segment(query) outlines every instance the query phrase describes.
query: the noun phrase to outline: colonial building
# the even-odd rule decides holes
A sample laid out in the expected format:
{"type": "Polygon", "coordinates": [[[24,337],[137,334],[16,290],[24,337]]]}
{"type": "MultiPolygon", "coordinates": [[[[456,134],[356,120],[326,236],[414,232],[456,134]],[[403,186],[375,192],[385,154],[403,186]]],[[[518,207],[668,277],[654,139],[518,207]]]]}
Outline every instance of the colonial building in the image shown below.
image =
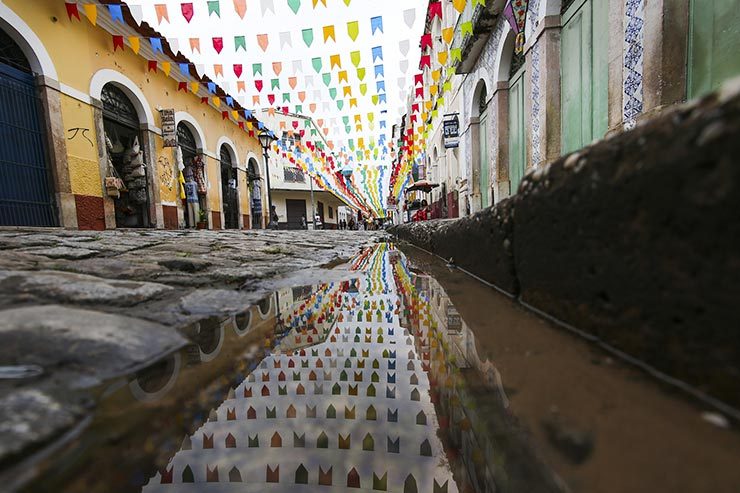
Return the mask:
{"type": "MultiPolygon", "coordinates": [[[[477,211],[515,194],[524,174],[613,133],[627,130],[666,107],[707,94],[740,71],[740,1],[720,0],[714,2],[650,0],[441,0],[441,17],[432,15],[433,0],[424,33],[432,37],[422,47],[430,63],[423,67],[423,103],[416,97],[409,106],[429,103],[417,113],[428,113],[423,159],[417,177],[442,184],[429,195],[433,217],[446,195],[457,190],[460,215],[477,211]],[[459,148],[445,149],[442,135],[444,115],[459,113],[459,148]],[[441,102],[428,88],[445,95],[441,102]]],[[[448,195],[442,217],[452,217],[450,204],[456,201],[448,195]]]]}
{"type": "Polygon", "coordinates": [[[266,225],[266,188],[260,182],[264,175],[261,147],[255,135],[265,127],[212,80],[200,75],[194,64],[170,46],[169,42],[147,24],[140,22],[125,3],[103,1],[94,4],[68,3],[53,0],[0,0],[0,220],[0,226],[59,226],[82,229],[207,227],[211,229],[260,227],[266,225]]]}
{"type": "Polygon", "coordinates": [[[304,129],[306,123],[316,129],[312,119],[306,116],[271,111],[264,116],[265,123],[275,130],[278,141],[269,151],[270,181],[271,198],[278,216],[278,228],[283,229],[304,229],[310,226],[326,229],[339,229],[339,207],[351,207],[343,199],[333,193],[312,176],[296,159],[296,150],[301,148],[306,152],[311,151],[305,143],[301,142],[305,133],[295,129],[293,123],[298,128],[304,129]],[[318,216],[320,221],[313,220],[318,216]]]}

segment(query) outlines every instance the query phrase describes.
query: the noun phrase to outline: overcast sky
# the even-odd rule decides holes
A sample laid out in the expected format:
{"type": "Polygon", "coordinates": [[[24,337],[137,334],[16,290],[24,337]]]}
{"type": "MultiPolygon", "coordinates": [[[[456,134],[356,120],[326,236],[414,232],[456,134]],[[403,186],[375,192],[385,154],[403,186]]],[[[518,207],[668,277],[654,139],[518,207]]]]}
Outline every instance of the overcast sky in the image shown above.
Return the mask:
{"type": "Polygon", "coordinates": [[[297,16],[290,8],[287,0],[246,0],[247,10],[243,20],[236,13],[233,0],[220,0],[220,18],[213,14],[208,16],[207,0],[193,0],[194,16],[189,24],[181,13],[181,0],[130,0],[129,5],[141,5],[144,19],[167,37],[177,39],[180,50],[194,62],[205,66],[206,74],[221,85],[247,108],[256,109],[251,96],[260,94],[263,108],[269,106],[267,94],[275,94],[275,107],[289,106],[292,112],[299,103],[298,92],[305,91],[304,113],[317,120],[322,119],[329,130],[328,140],[333,140],[338,148],[347,144],[348,139],[364,137],[366,145],[372,135],[378,141],[382,132],[389,141],[391,128],[403,112],[403,101],[413,82],[413,75],[418,72],[419,40],[423,29],[427,0],[352,0],[348,7],[343,0],[326,0],[326,8],[320,1],[315,9],[312,0],[301,0],[297,16]],[[376,81],[385,81],[387,104],[373,105],[372,96],[378,94],[376,81]],[[332,73],[330,86],[337,89],[336,99],[344,99],[344,106],[340,111],[324,82],[323,74],[332,73]],[[360,51],[360,67],[367,69],[364,81],[359,80],[357,70],[349,57],[352,51],[360,51]],[[168,4],[169,22],[158,23],[154,4],[168,4]],[[358,21],[359,35],[354,42],[348,35],[347,22],[358,21]],[[383,32],[371,33],[371,17],[382,16],[383,32]],[[323,28],[330,25],[335,27],[336,41],[324,42],[323,28]],[[309,49],[303,41],[302,30],[313,28],[313,43],[309,49]],[[349,96],[343,96],[343,86],[350,86],[358,105],[350,109],[349,96]],[[234,36],[246,37],[246,51],[235,51],[234,36]],[[265,52],[258,44],[257,34],[268,34],[270,44],[265,52]],[[218,55],[213,47],[212,37],[223,37],[224,50],[218,55]],[[201,53],[191,51],[189,38],[200,37],[201,53]],[[339,54],[341,58],[341,68],[330,68],[330,56],[339,54]],[[373,61],[373,47],[382,47],[383,61],[373,61]],[[263,75],[253,76],[252,67],[253,63],[262,63],[263,75]],[[321,56],[322,67],[319,73],[314,70],[311,60],[321,56]],[[361,115],[363,128],[362,132],[355,131],[355,115],[361,115]],[[223,64],[224,76],[215,76],[213,64],[223,64]],[[337,82],[340,70],[347,70],[348,83],[337,82]],[[243,73],[238,80],[233,69],[234,64],[243,64],[243,73]],[[237,93],[237,80],[246,81],[246,93],[237,93]],[[279,76],[273,72],[273,62],[282,62],[282,71],[279,76]],[[259,94],[253,82],[260,78],[265,86],[259,94]],[[348,117],[353,132],[347,134],[343,117],[348,117]],[[412,8],[415,12],[412,28],[406,22],[412,8]],[[271,89],[271,79],[280,79],[280,89],[271,89]],[[375,66],[382,64],[384,76],[376,77],[375,66]],[[368,113],[373,113],[375,130],[370,129],[368,113]],[[367,84],[366,96],[359,94],[362,81],[367,84]],[[289,84],[289,77],[296,77],[296,86],[293,90],[289,84]],[[283,93],[290,93],[290,103],[283,103],[283,93]],[[316,103],[316,111],[311,113],[309,103],[316,103]],[[386,129],[379,128],[381,120],[386,120],[386,129]],[[406,43],[409,51],[404,55],[401,50],[406,43]],[[274,10],[262,11],[272,3],[274,10]]]}

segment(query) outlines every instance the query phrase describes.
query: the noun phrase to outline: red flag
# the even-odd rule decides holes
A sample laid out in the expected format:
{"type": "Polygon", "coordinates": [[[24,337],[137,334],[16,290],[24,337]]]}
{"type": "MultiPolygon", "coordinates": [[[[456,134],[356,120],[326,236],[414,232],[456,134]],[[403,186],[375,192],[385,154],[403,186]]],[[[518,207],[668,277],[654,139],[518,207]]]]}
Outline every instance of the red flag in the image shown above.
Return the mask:
{"type": "Polygon", "coordinates": [[[427,47],[432,47],[432,37],[430,33],[427,33],[422,35],[421,40],[421,49],[423,50],[427,47]]]}
{"type": "Polygon", "coordinates": [[[436,1],[429,4],[429,10],[428,8],[429,16],[430,20],[432,20],[436,17],[438,17],[442,20],[442,6],[440,1],[436,1]]]}
{"type": "Polygon", "coordinates": [[[254,80],[255,86],[258,92],[261,92],[263,88],[263,81],[261,80],[254,80]]]}
{"type": "Polygon", "coordinates": [[[239,128],[243,130],[245,129],[245,127],[244,122],[240,121],[238,123],[239,128]]]}
{"type": "Polygon", "coordinates": [[[149,72],[153,71],[156,72],[157,70],[158,62],[155,60],[149,60],[148,63],[148,70],[149,72]]]}
{"type": "Polygon", "coordinates": [[[414,77],[414,85],[423,85],[423,74],[416,74],[414,77]]]}
{"type": "Polygon", "coordinates": [[[181,8],[182,14],[189,24],[194,14],[193,3],[189,2],[187,3],[183,3],[181,4],[181,8]]]}
{"type": "Polygon", "coordinates": [[[223,111],[222,114],[222,120],[226,120],[228,117],[228,111],[223,111]]]}
{"type": "Polygon", "coordinates": [[[431,68],[431,56],[429,55],[422,55],[421,58],[420,63],[420,67],[422,68],[427,67],[431,68]]]}
{"type": "Polygon", "coordinates": [[[249,137],[253,137],[255,136],[255,132],[252,130],[251,129],[248,133],[249,137]]]}
{"type": "Polygon", "coordinates": [[[122,35],[113,35],[113,42],[114,52],[119,48],[124,51],[124,39],[122,35]]]}
{"type": "Polygon", "coordinates": [[[234,72],[237,78],[240,78],[242,74],[243,70],[243,68],[242,64],[234,64],[233,66],[234,72]]]}
{"type": "Polygon", "coordinates": [[[78,21],[81,20],[77,4],[76,2],[68,3],[70,2],[65,2],[66,11],[70,20],[72,20],[72,17],[76,17],[78,21]]]}
{"type": "Polygon", "coordinates": [[[268,96],[268,100],[270,105],[274,104],[275,100],[275,95],[273,94],[269,94],[268,96]]]}
{"type": "Polygon", "coordinates": [[[188,86],[187,82],[179,82],[178,85],[178,91],[182,91],[187,92],[188,90],[188,86]]]}
{"type": "Polygon", "coordinates": [[[208,97],[201,97],[201,104],[207,104],[208,102],[208,97]]]}
{"type": "Polygon", "coordinates": [[[213,40],[213,46],[215,50],[219,55],[223,48],[223,38],[221,37],[215,37],[211,39],[213,40]]]}
{"type": "Polygon", "coordinates": [[[282,111],[284,115],[287,115],[289,112],[289,108],[286,106],[282,108],[282,111]]]}
{"type": "Polygon", "coordinates": [[[415,93],[416,97],[424,98],[424,88],[422,87],[417,87],[415,93]]]}

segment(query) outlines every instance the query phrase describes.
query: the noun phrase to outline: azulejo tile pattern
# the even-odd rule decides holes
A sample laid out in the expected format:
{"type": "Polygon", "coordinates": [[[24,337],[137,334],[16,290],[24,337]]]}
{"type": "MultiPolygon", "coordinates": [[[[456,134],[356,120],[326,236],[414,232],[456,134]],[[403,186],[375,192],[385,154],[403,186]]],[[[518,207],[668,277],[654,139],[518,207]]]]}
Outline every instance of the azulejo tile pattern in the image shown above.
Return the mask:
{"type": "Polygon", "coordinates": [[[630,128],[634,126],[636,117],[643,112],[643,70],[644,48],[644,6],[645,0],[625,0],[625,15],[623,81],[623,120],[625,128],[630,128]]]}
{"type": "Polygon", "coordinates": [[[541,96],[541,55],[540,53],[541,47],[539,42],[532,47],[531,54],[531,77],[530,81],[532,106],[531,113],[530,141],[531,151],[531,162],[535,167],[542,161],[541,144],[541,111],[542,105],[541,96]]]}

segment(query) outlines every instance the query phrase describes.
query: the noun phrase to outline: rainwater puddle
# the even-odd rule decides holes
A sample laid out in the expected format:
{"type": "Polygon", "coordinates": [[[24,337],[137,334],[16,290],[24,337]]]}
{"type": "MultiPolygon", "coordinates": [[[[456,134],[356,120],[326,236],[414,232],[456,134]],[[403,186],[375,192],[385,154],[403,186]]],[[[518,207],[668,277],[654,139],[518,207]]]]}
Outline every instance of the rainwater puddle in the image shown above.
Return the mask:
{"type": "Polygon", "coordinates": [[[109,384],[103,391],[91,426],[37,466],[41,474],[25,491],[87,492],[136,492],[389,491],[407,493],[597,491],[661,491],[660,485],[684,484],[686,491],[720,491],[738,476],[726,468],[739,448],[736,434],[708,426],[691,406],[661,394],[634,373],[602,362],[593,351],[541,322],[489,288],[424,257],[413,264],[391,244],[379,244],[351,259],[345,280],[280,290],[234,318],[202,320],[185,331],[195,343],[129,378],[109,384]],[[715,488],[706,490],[700,476],[708,469],[702,458],[713,460],[715,488]],[[697,440],[715,441],[709,449],[695,446],[697,440]],[[672,468],[673,458],[684,464],[685,473],[672,468]]]}

